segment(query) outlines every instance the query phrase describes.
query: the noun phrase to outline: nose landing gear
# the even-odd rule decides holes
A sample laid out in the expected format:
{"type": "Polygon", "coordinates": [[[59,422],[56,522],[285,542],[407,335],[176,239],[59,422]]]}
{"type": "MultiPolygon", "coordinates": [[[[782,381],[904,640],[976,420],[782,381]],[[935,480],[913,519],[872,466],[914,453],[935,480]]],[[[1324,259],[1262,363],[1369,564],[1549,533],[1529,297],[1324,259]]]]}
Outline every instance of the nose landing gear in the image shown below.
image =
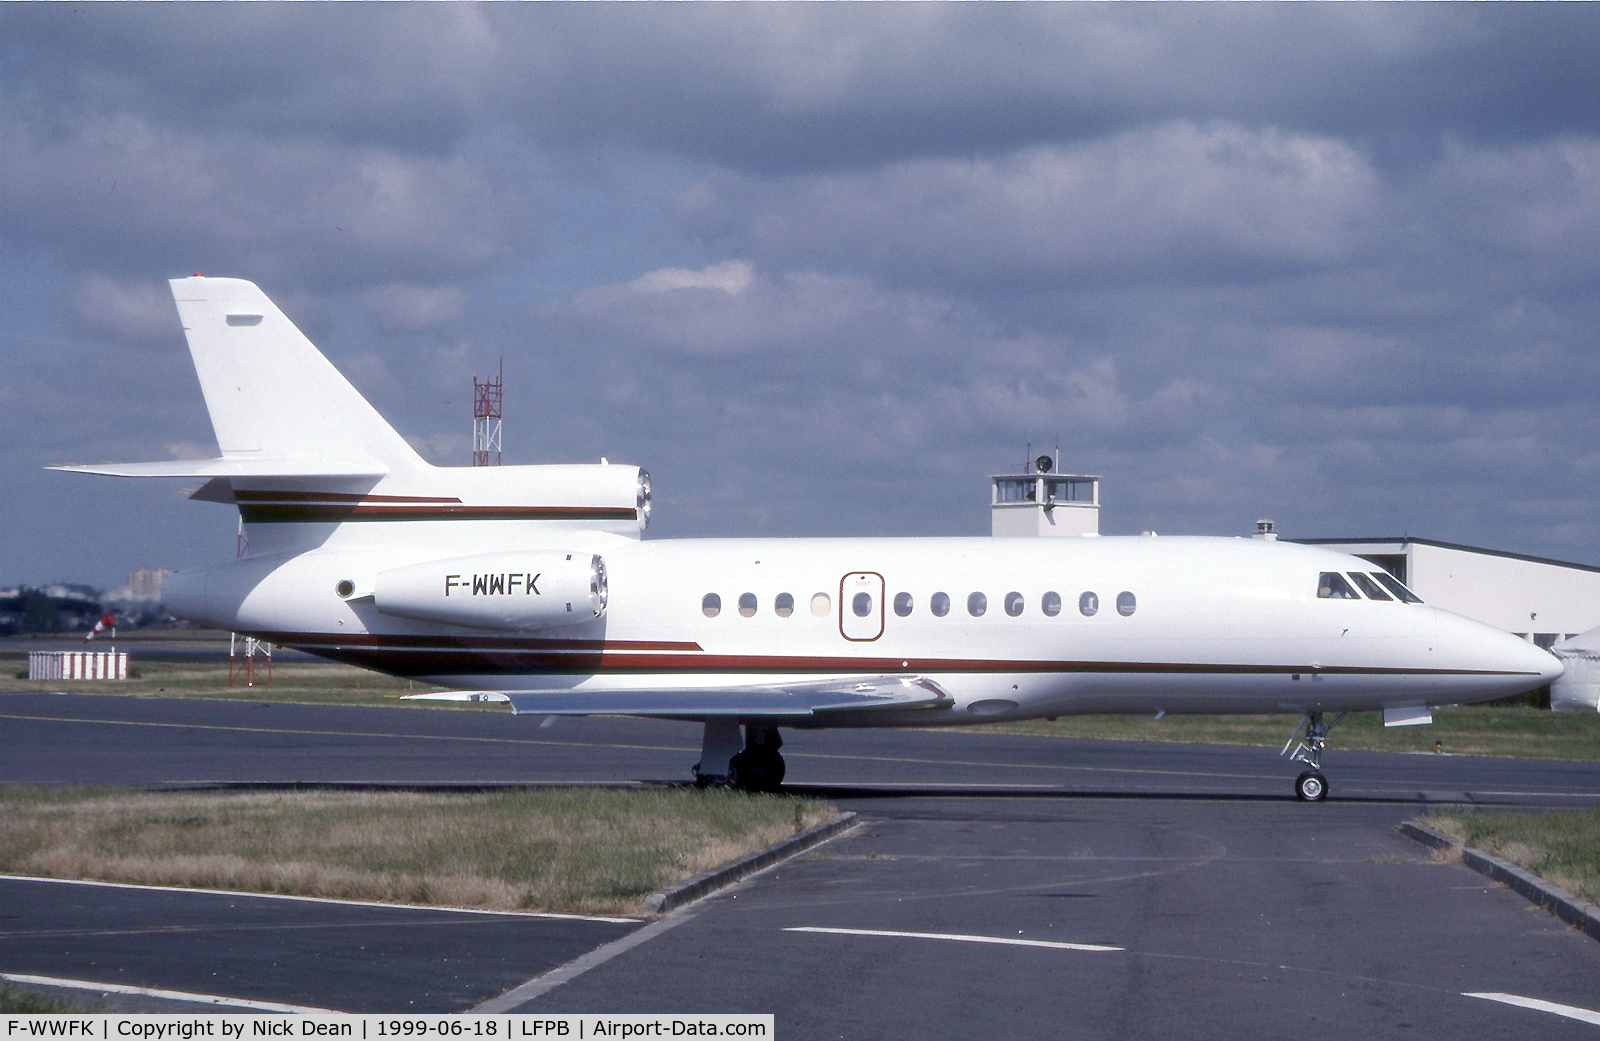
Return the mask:
{"type": "Polygon", "coordinates": [[[1324,723],[1322,711],[1311,711],[1306,713],[1280,754],[1290,756],[1291,760],[1308,765],[1311,769],[1300,774],[1295,783],[1295,794],[1300,801],[1317,802],[1327,797],[1329,783],[1321,771],[1320,762],[1329,731],[1345,717],[1346,713],[1341,713],[1330,723],[1324,723]]]}

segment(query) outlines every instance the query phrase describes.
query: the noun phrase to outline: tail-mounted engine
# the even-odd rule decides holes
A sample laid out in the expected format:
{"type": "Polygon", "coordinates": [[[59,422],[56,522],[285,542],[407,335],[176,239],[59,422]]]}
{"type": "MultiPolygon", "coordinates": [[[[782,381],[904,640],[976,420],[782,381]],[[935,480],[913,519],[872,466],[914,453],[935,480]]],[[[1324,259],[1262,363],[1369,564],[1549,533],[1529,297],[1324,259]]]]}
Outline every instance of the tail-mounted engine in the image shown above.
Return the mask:
{"type": "Polygon", "coordinates": [[[607,603],[607,582],[604,561],[598,554],[551,551],[515,551],[443,559],[382,571],[376,576],[371,594],[373,606],[382,614],[473,628],[518,631],[579,623],[602,617],[607,603]]]}

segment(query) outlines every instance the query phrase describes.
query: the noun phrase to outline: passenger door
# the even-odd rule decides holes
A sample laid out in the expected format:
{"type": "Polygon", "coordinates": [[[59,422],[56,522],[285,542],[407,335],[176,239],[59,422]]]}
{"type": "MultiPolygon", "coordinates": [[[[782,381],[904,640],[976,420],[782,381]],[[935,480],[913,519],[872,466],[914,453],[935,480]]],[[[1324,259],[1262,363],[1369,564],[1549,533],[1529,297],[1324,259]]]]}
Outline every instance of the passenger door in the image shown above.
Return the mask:
{"type": "Polygon", "coordinates": [[[851,572],[841,579],[839,602],[839,622],[841,635],[848,641],[866,642],[878,639],[884,631],[884,579],[880,574],[873,572],[851,572]]]}

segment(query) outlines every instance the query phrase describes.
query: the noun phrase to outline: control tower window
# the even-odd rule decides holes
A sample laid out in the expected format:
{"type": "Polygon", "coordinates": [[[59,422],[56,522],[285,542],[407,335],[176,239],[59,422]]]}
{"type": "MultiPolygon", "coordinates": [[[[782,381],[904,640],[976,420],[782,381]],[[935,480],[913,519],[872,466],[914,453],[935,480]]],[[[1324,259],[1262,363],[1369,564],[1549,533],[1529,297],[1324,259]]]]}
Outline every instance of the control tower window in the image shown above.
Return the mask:
{"type": "Polygon", "coordinates": [[[1327,599],[1360,599],[1360,596],[1345,577],[1338,573],[1326,572],[1320,574],[1317,597],[1327,599]]]}
{"type": "Polygon", "coordinates": [[[1031,478],[1006,478],[998,479],[995,483],[997,501],[1001,503],[1034,501],[1036,497],[1036,481],[1031,478]]]}

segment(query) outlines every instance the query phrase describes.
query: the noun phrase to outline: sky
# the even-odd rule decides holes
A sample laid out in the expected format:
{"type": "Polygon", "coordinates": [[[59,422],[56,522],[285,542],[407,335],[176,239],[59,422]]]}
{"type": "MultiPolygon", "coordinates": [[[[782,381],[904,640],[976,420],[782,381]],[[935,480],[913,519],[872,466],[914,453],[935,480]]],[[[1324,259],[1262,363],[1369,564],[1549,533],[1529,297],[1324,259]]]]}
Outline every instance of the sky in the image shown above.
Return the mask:
{"type": "Polygon", "coordinates": [[[1059,443],[1063,470],[1102,475],[1102,533],[1245,535],[1266,517],[1287,537],[1417,536],[1597,565],[1600,550],[1600,5],[114,5],[0,4],[0,586],[67,581],[114,588],[132,568],[184,567],[233,556],[237,519],[230,507],[186,501],[183,484],[45,472],[50,463],[154,460],[216,452],[165,280],[197,272],[256,281],[430,462],[470,462],[472,380],[504,362],[506,462],[628,461],[651,470],[657,497],[649,537],[988,534],[988,479],[1059,443]]]}

